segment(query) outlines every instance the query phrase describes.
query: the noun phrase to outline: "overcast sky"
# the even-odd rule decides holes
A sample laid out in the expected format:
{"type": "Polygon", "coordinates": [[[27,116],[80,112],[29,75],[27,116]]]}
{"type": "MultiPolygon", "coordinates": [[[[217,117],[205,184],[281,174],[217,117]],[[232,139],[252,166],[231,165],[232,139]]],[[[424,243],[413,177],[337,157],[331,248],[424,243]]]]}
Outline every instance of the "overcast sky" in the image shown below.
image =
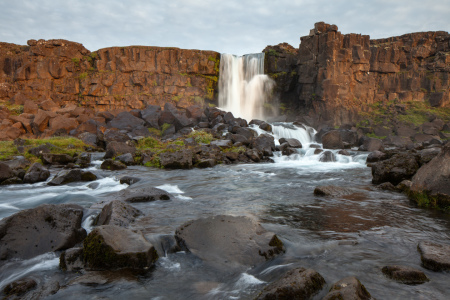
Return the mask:
{"type": "Polygon", "coordinates": [[[308,34],[315,22],[322,21],[332,24],[336,24],[342,33],[357,33],[368,34],[373,38],[382,38],[420,31],[450,31],[450,0],[328,0],[273,0],[269,1],[261,0],[129,0],[125,1],[113,0],[0,0],[0,41],[25,45],[28,39],[51,39],[60,38],[82,43],[87,48],[92,51],[111,46],[146,45],[151,46],[179,47],[189,49],[214,50],[223,53],[242,54],[260,52],[267,46],[286,42],[298,48],[300,37],[308,34]]]}

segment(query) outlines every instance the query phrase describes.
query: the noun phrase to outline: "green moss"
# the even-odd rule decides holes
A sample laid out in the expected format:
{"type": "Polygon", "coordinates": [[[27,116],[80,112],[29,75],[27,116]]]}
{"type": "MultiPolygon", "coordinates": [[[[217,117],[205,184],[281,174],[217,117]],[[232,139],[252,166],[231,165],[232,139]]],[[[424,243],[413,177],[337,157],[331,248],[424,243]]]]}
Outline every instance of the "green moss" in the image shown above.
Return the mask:
{"type": "Polygon", "coordinates": [[[196,142],[197,143],[209,144],[213,139],[213,135],[204,131],[193,131],[187,136],[190,138],[194,138],[194,139],[196,142]]]}
{"type": "Polygon", "coordinates": [[[82,72],[84,73],[79,74],[78,78],[79,80],[83,80],[87,78],[88,75],[87,72],[82,72]]]}
{"type": "MultiPolygon", "coordinates": [[[[377,136],[376,134],[372,133],[367,133],[366,136],[372,138],[374,138],[382,140],[386,138],[386,136],[377,136]]],[[[337,127],[339,127],[338,125],[337,127]]]]}
{"type": "Polygon", "coordinates": [[[161,137],[161,130],[159,130],[155,128],[148,128],[149,133],[154,136],[161,137]]]}
{"type": "Polygon", "coordinates": [[[24,109],[23,105],[19,105],[6,103],[5,102],[1,104],[0,105],[0,109],[7,109],[11,115],[19,115],[23,113],[24,109]]]}
{"type": "Polygon", "coordinates": [[[171,127],[171,124],[165,123],[164,123],[161,128],[161,132],[163,135],[165,131],[171,127]]]}
{"type": "Polygon", "coordinates": [[[242,146],[238,146],[240,147],[233,147],[221,149],[225,154],[227,152],[242,153],[240,154],[245,153],[246,149],[247,151],[246,147],[242,146]]]}
{"type": "Polygon", "coordinates": [[[279,55],[279,54],[276,50],[272,49],[270,49],[266,52],[265,52],[267,55],[272,56],[278,57],[279,55]]]}
{"type": "Polygon", "coordinates": [[[137,149],[142,150],[157,148],[158,148],[162,146],[162,142],[155,138],[151,137],[147,137],[139,140],[137,145],[137,149]]]}
{"type": "Polygon", "coordinates": [[[450,198],[448,195],[438,194],[434,195],[430,195],[428,192],[424,191],[419,192],[409,191],[408,193],[409,199],[416,203],[418,207],[427,208],[431,208],[440,210],[446,212],[450,212],[450,198]]]}
{"type": "Polygon", "coordinates": [[[73,58],[71,59],[75,67],[79,67],[80,61],[80,59],[78,58],[73,58]]]}

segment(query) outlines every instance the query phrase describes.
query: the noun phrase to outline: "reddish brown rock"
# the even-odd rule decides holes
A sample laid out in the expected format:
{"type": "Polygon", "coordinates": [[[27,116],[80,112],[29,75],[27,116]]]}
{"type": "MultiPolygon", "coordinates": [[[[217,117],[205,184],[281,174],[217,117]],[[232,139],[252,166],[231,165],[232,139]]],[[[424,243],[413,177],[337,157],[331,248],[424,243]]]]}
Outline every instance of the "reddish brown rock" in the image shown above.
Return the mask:
{"type": "Polygon", "coordinates": [[[24,113],[35,114],[36,114],[38,110],[38,106],[35,102],[31,100],[27,100],[24,104],[24,113]]]}
{"type": "Polygon", "coordinates": [[[74,118],[67,118],[62,116],[58,116],[49,120],[50,128],[50,129],[54,131],[59,130],[63,130],[67,132],[68,132],[73,129],[75,129],[78,125],[78,121],[74,118]]]}

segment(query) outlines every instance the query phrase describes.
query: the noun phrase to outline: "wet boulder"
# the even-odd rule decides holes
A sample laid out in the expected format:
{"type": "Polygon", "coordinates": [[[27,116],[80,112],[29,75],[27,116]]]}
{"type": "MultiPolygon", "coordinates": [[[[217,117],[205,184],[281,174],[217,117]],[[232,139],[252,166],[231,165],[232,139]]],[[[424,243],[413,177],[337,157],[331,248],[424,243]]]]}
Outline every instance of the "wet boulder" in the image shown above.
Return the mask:
{"type": "Polygon", "coordinates": [[[258,300],[285,299],[296,299],[300,300],[305,299],[309,299],[321,290],[325,284],[324,278],[317,272],[311,269],[298,268],[289,271],[280,279],[267,286],[255,299],[258,300]]]}
{"type": "Polygon", "coordinates": [[[248,141],[252,140],[259,135],[256,133],[257,132],[249,128],[239,127],[233,127],[232,133],[237,134],[244,136],[248,141]]]}
{"type": "Polygon", "coordinates": [[[384,149],[383,144],[383,143],[380,139],[372,138],[365,138],[362,144],[359,148],[359,151],[366,151],[370,152],[377,151],[381,151],[384,149]]]}
{"type": "Polygon", "coordinates": [[[422,265],[426,268],[435,271],[446,271],[450,270],[450,244],[441,244],[435,243],[428,241],[423,241],[418,244],[418,250],[421,256],[422,265]]]}
{"type": "Polygon", "coordinates": [[[247,149],[245,153],[245,155],[249,158],[254,162],[260,162],[260,161],[262,157],[262,153],[256,149],[247,149]]]}
{"type": "Polygon", "coordinates": [[[141,179],[141,178],[129,176],[124,176],[120,178],[120,184],[126,184],[131,185],[140,181],[141,179]]]}
{"type": "Polygon", "coordinates": [[[0,182],[2,182],[6,180],[15,176],[15,175],[12,169],[6,164],[2,162],[0,162],[0,182]]]}
{"type": "Polygon", "coordinates": [[[421,150],[419,152],[420,157],[419,160],[420,165],[423,165],[428,163],[441,152],[441,148],[435,147],[431,148],[429,148],[421,150]]]}
{"type": "Polygon", "coordinates": [[[95,147],[99,146],[99,142],[100,142],[98,137],[97,134],[92,133],[88,132],[84,132],[78,135],[78,139],[79,139],[84,142],[84,143],[93,147],[95,147]]]}
{"type": "Polygon", "coordinates": [[[257,150],[263,153],[264,156],[273,156],[273,152],[276,148],[275,149],[274,137],[268,134],[261,134],[252,141],[251,146],[252,148],[257,150]]]}
{"type": "Polygon", "coordinates": [[[327,150],[322,153],[321,154],[319,160],[321,162],[336,162],[336,157],[334,153],[328,150],[327,150]]]}
{"type": "Polygon", "coordinates": [[[131,140],[131,138],[125,133],[114,128],[112,128],[106,130],[103,135],[103,138],[106,143],[110,143],[114,141],[117,142],[122,143],[126,143],[126,142],[131,140]]]}
{"type": "Polygon", "coordinates": [[[367,163],[371,163],[381,161],[388,158],[388,157],[385,153],[377,150],[372,152],[368,155],[366,162],[367,160],[367,163]]]}
{"type": "Polygon", "coordinates": [[[216,164],[216,160],[214,159],[201,159],[201,160],[197,162],[195,166],[198,168],[211,168],[215,166],[216,164]]]}
{"type": "Polygon", "coordinates": [[[131,165],[135,164],[135,162],[132,154],[130,153],[125,153],[127,154],[123,154],[116,157],[115,159],[119,161],[128,166],[131,165]]]}
{"type": "Polygon", "coordinates": [[[48,169],[47,169],[39,163],[34,163],[27,171],[24,176],[23,181],[25,183],[33,183],[45,181],[50,177],[50,173],[48,169]]]}
{"type": "Polygon", "coordinates": [[[57,154],[49,153],[45,153],[41,155],[42,162],[45,164],[50,165],[66,165],[74,162],[74,158],[66,154],[57,154]]]}
{"type": "Polygon", "coordinates": [[[419,164],[415,155],[411,153],[399,153],[394,155],[389,159],[385,160],[375,163],[371,164],[373,178],[371,183],[378,184],[385,182],[389,182],[396,185],[402,181],[407,180],[412,178],[419,168],[419,164]]]}
{"type": "Polygon", "coordinates": [[[347,277],[333,284],[331,288],[329,293],[322,300],[332,300],[336,299],[351,300],[374,300],[363,284],[355,277],[347,277]]]}
{"type": "Polygon", "coordinates": [[[446,145],[442,150],[442,152],[432,159],[429,163],[422,166],[417,172],[412,179],[411,192],[412,199],[418,202],[421,201],[428,201],[428,203],[423,203],[427,205],[432,204],[437,207],[444,209],[450,206],[450,146],[446,145]]]}
{"type": "Polygon", "coordinates": [[[358,135],[356,131],[354,131],[346,129],[339,129],[341,136],[342,141],[344,145],[344,147],[346,146],[351,147],[358,146],[358,135]]]}
{"type": "Polygon", "coordinates": [[[24,210],[17,213],[0,221],[0,260],[15,258],[21,258],[26,259],[52,251],[68,249],[84,239],[86,232],[81,226],[83,211],[81,206],[69,204],[52,205],[45,204],[33,209],[24,210]],[[16,238],[20,235],[20,239],[16,238]]]}
{"type": "Polygon", "coordinates": [[[266,122],[263,121],[260,125],[259,123],[259,128],[263,130],[268,132],[272,132],[272,126],[266,122]]]}
{"type": "Polygon", "coordinates": [[[206,263],[219,267],[238,268],[242,269],[259,264],[284,252],[284,248],[283,244],[274,233],[266,231],[258,222],[250,218],[242,216],[238,217],[232,216],[221,215],[187,222],[178,228],[174,234],[181,249],[188,251],[199,257],[206,263]]]}
{"type": "Polygon", "coordinates": [[[154,264],[159,257],[153,245],[145,239],[141,232],[117,226],[109,225],[102,225],[94,229],[86,238],[83,243],[83,249],[86,268],[94,270],[109,270],[126,268],[131,269],[146,270],[154,264]]]}
{"type": "Polygon", "coordinates": [[[24,279],[19,279],[12,282],[6,285],[3,289],[3,293],[6,297],[3,299],[9,299],[16,296],[19,297],[36,288],[37,284],[37,283],[34,279],[30,278],[22,278],[24,279]]]}
{"type": "Polygon", "coordinates": [[[83,255],[83,248],[79,247],[75,247],[77,248],[71,248],[67,250],[62,252],[60,256],[60,268],[65,271],[78,271],[84,268],[83,255]]]}
{"type": "Polygon", "coordinates": [[[245,136],[238,134],[230,134],[229,138],[230,138],[233,143],[242,143],[244,145],[249,145],[249,141],[245,136]]]}
{"type": "Polygon", "coordinates": [[[143,185],[137,187],[132,185],[125,189],[114,193],[110,196],[113,199],[132,203],[137,202],[147,202],[159,200],[171,200],[171,195],[167,192],[163,190],[156,188],[143,185]]]}
{"type": "Polygon", "coordinates": [[[282,144],[286,143],[287,145],[287,147],[294,148],[302,148],[302,145],[300,141],[294,138],[281,138],[280,140],[279,138],[279,143],[282,144]]]}
{"type": "Polygon", "coordinates": [[[314,195],[319,196],[341,196],[348,195],[352,194],[356,192],[355,190],[349,188],[345,188],[337,186],[333,186],[329,185],[330,186],[317,186],[314,191],[314,195]]]}
{"type": "Polygon", "coordinates": [[[87,181],[93,181],[97,179],[97,176],[91,172],[87,171],[83,171],[79,169],[75,169],[71,170],[63,170],[58,173],[48,184],[49,185],[54,186],[66,184],[74,182],[87,181]]]}
{"type": "Polygon", "coordinates": [[[186,150],[181,150],[173,152],[165,152],[160,154],[160,162],[162,167],[169,169],[189,169],[193,167],[193,161],[192,163],[193,154],[191,150],[185,149],[186,150]]]}
{"type": "Polygon", "coordinates": [[[401,283],[412,285],[425,283],[429,281],[428,277],[421,271],[411,267],[394,265],[392,266],[386,266],[382,268],[382,272],[389,278],[401,283]]]}
{"type": "Polygon", "coordinates": [[[336,130],[332,130],[327,132],[322,136],[323,149],[340,149],[344,148],[344,146],[341,135],[340,131],[336,130]]]}
{"type": "Polygon", "coordinates": [[[112,171],[126,169],[127,167],[126,165],[119,161],[116,161],[111,159],[107,159],[101,164],[100,168],[104,170],[110,170],[112,171]]]}
{"type": "Polygon", "coordinates": [[[82,168],[86,168],[90,165],[91,161],[91,154],[86,152],[82,152],[76,159],[75,164],[79,165],[82,168]]]}
{"type": "Polygon", "coordinates": [[[101,211],[96,220],[96,225],[113,225],[123,227],[128,227],[130,223],[134,222],[135,218],[141,215],[142,213],[141,211],[135,208],[129,204],[119,200],[113,200],[103,207],[102,211],[101,211]]]}
{"type": "Polygon", "coordinates": [[[13,177],[9,178],[1,182],[0,185],[5,185],[22,184],[23,182],[23,180],[21,178],[17,177],[13,177]]]}

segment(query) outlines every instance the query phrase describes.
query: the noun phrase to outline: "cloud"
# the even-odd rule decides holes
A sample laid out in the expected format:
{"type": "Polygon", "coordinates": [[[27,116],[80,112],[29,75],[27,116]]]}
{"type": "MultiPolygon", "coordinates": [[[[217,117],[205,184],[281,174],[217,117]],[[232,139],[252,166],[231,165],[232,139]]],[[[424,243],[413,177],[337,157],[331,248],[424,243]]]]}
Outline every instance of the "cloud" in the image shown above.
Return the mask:
{"type": "Polygon", "coordinates": [[[270,1],[264,0],[190,0],[152,1],[138,0],[124,1],[114,0],[104,1],[70,0],[62,1],[40,0],[31,1],[23,0],[1,1],[0,6],[0,41],[25,44],[28,39],[41,39],[62,38],[82,43],[91,50],[112,46],[143,45],[158,46],[171,46],[192,49],[212,50],[237,54],[259,52],[267,46],[287,42],[298,48],[300,36],[307,35],[315,22],[322,21],[338,25],[340,32],[369,34],[373,38],[382,38],[416,31],[449,30],[450,1],[388,0],[361,1],[289,0],[270,1]]]}

